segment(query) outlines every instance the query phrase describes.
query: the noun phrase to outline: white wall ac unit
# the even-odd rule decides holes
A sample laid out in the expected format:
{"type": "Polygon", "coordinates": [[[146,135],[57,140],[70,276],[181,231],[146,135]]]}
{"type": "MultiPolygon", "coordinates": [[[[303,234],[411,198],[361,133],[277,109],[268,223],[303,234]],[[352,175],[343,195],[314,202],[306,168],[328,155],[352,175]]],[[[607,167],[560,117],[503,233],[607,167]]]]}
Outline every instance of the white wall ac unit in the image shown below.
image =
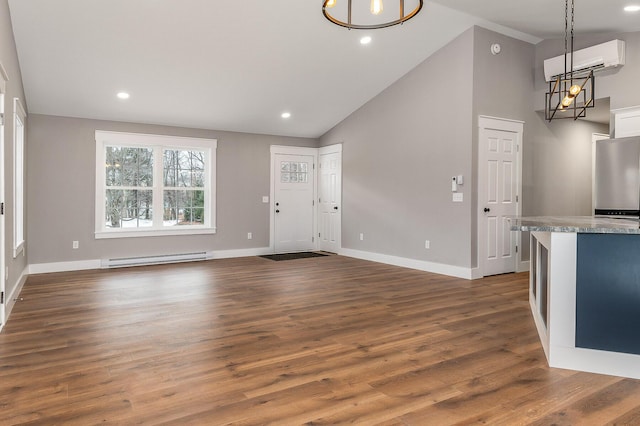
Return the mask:
{"type": "MultiPolygon", "coordinates": [[[[613,40],[608,42],[589,47],[581,50],[574,51],[573,64],[573,71],[584,71],[592,69],[597,70],[615,67],[625,64],[625,42],[621,40],[613,40]]],[[[552,78],[565,72],[564,61],[564,54],[559,56],[544,60],[544,68],[545,78],[548,83],[552,78]]],[[[567,65],[566,70],[570,73],[570,55],[567,55],[567,65]]]]}

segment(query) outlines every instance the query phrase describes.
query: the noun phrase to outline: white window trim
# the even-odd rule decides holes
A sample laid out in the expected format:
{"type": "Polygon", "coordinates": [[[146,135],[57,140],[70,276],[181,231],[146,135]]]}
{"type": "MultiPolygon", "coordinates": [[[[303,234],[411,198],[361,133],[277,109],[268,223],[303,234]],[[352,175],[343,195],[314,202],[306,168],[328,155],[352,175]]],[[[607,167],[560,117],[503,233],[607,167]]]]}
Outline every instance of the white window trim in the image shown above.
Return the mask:
{"type": "MultiPolygon", "coordinates": [[[[216,233],[216,160],[217,140],[174,136],[116,132],[96,130],[95,134],[96,146],[95,236],[96,239],[181,235],[210,234],[216,233]],[[104,195],[106,187],[104,166],[105,162],[105,146],[146,147],[176,149],[197,149],[209,151],[209,160],[206,164],[206,178],[209,183],[209,188],[205,189],[205,212],[207,212],[204,225],[182,226],[177,229],[173,227],[165,229],[156,228],[116,229],[107,229],[104,222],[105,212],[105,206],[104,195]]],[[[154,167],[154,184],[152,188],[157,191],[162,187],[162,168],[154,167]]],[[[157,160],[161,162],[161,158],[157,160]]]]}
{"type": "MultiPolygon", "coordinates": [[[[5,103],[6,97],[6,84],[8,80],[7,74],[1,62],[0,64],[0,166],[0,203],[5,204],[5,134],[7,126],[6,119],[6,108],[5,103]]],[[[6,241],[5,222],[5,214],[0,215],[0,272],[5,270],[5,245],[6,241]]],[[[7,302],[0,304],[0,332],[6,323],[7,302]]],[[[6,288],[5,276],[4,272],[0,273],[0,292],[5,292],[6,288]]]]}
{"type": "Polygon", "coordinates": [[[14,109],[13,132],[13,213],[13,258],[16,258],[19,254],[24,252],[25,242],[25,191],[25,147],[26,125],[26,112],[19,98],[13,98],[14,109]],[[22,139],[20,148],[18,145],[19,141],[18,136],[18,119],[22,126],[22,139]],[[22,164],[20,168],[21,176],[18,175],[18,147],[21,151],[21,160],[22,164]],[[19,234],[19,227],[23,228],[20,236],[19,234]],[[18,198],[18,194],[22,195],[21,201],[18,198]],[[21,217],[20,221],[17,219],[21,217]]]}

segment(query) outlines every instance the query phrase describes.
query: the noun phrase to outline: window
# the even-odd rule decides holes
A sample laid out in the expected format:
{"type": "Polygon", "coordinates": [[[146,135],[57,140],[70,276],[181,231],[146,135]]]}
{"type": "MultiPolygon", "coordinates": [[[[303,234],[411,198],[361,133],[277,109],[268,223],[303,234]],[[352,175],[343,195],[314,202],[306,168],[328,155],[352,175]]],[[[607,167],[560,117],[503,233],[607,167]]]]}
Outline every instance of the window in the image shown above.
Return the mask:
{"type": "Polygon", "coordinates": [[[14,126],[13,149],[13,179],[14,183],[13,202],[14,206],[13,249],[13,258],[23,251],[24,247],[24,149],[26,113],[18,98],[14,98],[14,126]]]}
{"type": "Polygon", "coordinates": [[[282,183],[307,183],[309,179],[308,174],[308,163],[304,162],[282,161],[280,165],[281,172],[280,174],[282,183]]]}
{"type": "Polygon", "coordinates": [[[96,238],[103,238],[215,233],[215,188],[216,140],[166,136],[96,131],[96,238]]]}

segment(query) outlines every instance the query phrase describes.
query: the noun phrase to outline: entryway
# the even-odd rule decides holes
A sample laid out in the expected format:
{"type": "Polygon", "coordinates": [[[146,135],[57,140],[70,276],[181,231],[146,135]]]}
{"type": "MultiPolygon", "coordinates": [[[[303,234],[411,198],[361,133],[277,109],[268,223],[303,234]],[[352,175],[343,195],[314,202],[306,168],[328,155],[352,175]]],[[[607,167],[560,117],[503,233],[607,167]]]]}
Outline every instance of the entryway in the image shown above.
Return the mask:
{"type": "Polygon", "coordinates": [[[341,185],[342,173],[341,169],[342,145],[333,145],[328,147],[316,148],[277,146],[271,146],[271,187],[270,246],[274,253],[287,253],[320,250],[337,253],[341,246],[341,185]]]}

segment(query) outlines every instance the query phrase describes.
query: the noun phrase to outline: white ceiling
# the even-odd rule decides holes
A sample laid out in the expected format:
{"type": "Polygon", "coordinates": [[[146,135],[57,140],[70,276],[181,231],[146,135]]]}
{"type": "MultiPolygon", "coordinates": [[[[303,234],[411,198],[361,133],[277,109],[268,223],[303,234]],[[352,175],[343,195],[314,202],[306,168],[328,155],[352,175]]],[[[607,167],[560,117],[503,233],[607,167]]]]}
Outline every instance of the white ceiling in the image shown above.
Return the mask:
{"type": "MultiPolygon", "coordinates": [[[[561,0],[433,0],[442,5],[471,14],[543,39],[564,37],[565,1],[561,0]]],[[[623,8],[628,5],[640,5],[640,0],[575,0],[575,35],[598,32],[631,32],[640,31],[640,13],[631,14],[624,12],[623,8]]]]}
{"type": "MultiPolygon", "coordinates": [[[[322,15],[322,0],[252,0],[246,1],[188,0],[9,0],[12,21],[24,83],[29,113],[43,114],[292,136],[319,137],[422,61],[472,25],[479,25],[533,43],[545,38],[562,36],[564,29],[564,2],[560,0],[426,0],[423,12],[403,25],[375,31],[347,30],[329,23],[322,15]],[[358,40],[365,34],[373,36],[372,44],[363,47],[358,40]],[[128,91],[132,97],[125,102],[116,98],[117,91],[128,91]],[[284,121],[279,115],[286,110],[292,117],[284,121]]],[[[625,16],[621,10],[628,0],[578,0],[576,7],[576,31],[640,31],[640,15],[625,16]]]]}

